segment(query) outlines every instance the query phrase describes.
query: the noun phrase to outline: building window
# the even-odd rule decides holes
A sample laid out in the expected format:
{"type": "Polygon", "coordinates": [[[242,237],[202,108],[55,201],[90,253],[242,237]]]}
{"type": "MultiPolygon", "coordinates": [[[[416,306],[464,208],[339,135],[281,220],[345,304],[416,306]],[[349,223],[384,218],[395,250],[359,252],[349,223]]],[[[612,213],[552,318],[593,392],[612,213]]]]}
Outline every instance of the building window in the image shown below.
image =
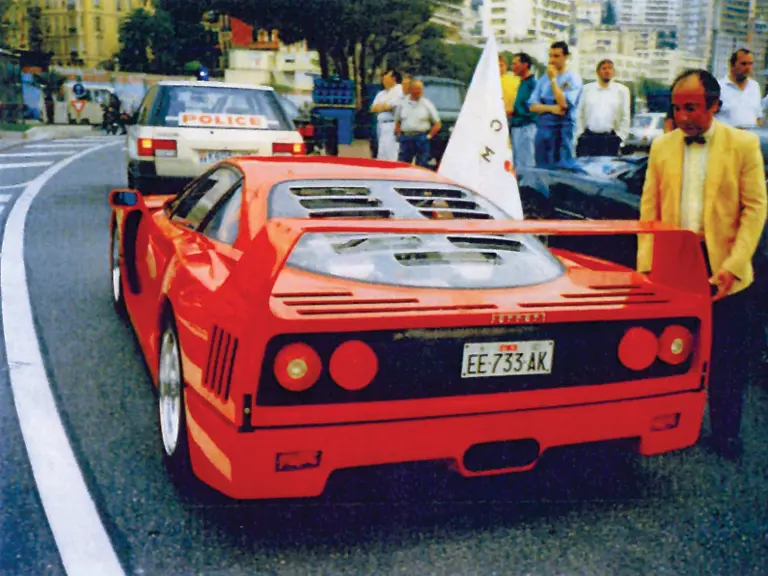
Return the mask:
{"type": "Polygon", "coordinates": [[[99,16],[95,16],[94,19],[94,28],[97,33],[101,33],[102,32],[101,21],[101,17],[99,16]]]}
{"type": "Polygon", "coordinates": [[[119,12],[122,10],[121,1],[119,0],[115,0],[115,10],[119,12]]]}

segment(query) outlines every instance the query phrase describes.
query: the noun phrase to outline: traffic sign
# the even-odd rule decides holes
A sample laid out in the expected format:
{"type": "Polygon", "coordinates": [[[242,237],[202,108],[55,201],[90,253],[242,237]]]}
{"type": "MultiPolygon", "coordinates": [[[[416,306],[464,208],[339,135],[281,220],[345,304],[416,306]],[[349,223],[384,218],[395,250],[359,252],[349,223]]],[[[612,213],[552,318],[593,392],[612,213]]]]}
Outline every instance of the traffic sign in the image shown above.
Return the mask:
{"type": "Polygon", "coordinates": [[[77,98],[82,98],[85,94],[86,91],[84,86],[80,83],[75,83],[77,84],[74,84],[72,89],[74,94],[77,98]]]}
{"type": "Polygon", "coordinates": [[[79,115],[83,110],[86,103],[84,100],[72,100],[71,103],[73,107],[79,115]]]}

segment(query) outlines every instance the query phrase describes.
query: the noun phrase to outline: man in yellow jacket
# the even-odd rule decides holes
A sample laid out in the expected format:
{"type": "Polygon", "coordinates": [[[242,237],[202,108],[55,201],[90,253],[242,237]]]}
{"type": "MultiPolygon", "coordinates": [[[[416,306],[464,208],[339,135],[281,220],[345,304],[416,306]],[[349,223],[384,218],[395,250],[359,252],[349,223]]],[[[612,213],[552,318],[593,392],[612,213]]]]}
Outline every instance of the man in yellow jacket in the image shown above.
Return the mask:
{"type": "MultiPolygon", "coordinates": [[[[640,220],[668,222],[699,234],[710,272],[713,295],[713,336],[709,386],[709,405],[712,435],[707,442],[714,451],[727,459],[738,460],[741,455],[740,426],[745,382],[749,375],[750,330],[750,286],[753,280],[752,260],[766,221],[766,186],[763,160],[757,136],[749,132],[730,127],[713,119],[720,106],[720,87],[716,77],[704,70],[688,70],[673,82],[671,97],[676,129],[655,139],[652,145],[641,201],[640,220]]],[[[639,241],[638,270],[649,271],[652,264],[652,238],[644,237],[639,241]]]]}

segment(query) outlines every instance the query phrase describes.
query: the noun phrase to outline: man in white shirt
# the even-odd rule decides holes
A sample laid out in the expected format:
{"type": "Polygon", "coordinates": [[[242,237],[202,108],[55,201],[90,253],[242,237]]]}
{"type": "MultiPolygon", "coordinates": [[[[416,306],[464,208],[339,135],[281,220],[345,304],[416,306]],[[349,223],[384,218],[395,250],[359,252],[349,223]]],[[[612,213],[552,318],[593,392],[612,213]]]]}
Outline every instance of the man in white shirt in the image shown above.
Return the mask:
{"type": "Polygon", "coordinates": [[[617,156],[621,145],[628,137],[630,121],[630,93],[627,87],[612,80],[615,74],[613,62],[607,58],[599,62],[596,69],[597,81],[584,85],[577,116],[577,156],[617,156]]]}
{"type": "Polygon", "coordinates": [[[412,163],[415,158],[417,166],[429,167],[431,149],[430,144],[431,139],[440,131],[441,125],[439,114],[433,103],[423,96],[424,88],[423,84],[419,79],[411,82],[410,97],[397,108],[395,122],[395,132],[400,144],[399,162],[412,163]]]}
{"type": "Polygon", "coordinates": [[[730,74],[720,80],[722,106],[716,118],[721,121],[737,128],[753,128],[763,123],[763,110],[759,85],[754,79],[749,78],[753,67],[753,55],[750,50],[742,48],[732,54],[730,60],[730,74]]]}
{"type": "Polygon", "coordinates": [[[400,73],[395,70],[388,70],[382,76],[381,81],[384,89],[377,94],[371,106],[371,112],[377,114],[377,135],[378,141],[377,158],[383,160],[398,161],[399,148],[394,131],[394,120],[395,110],[401,102],[403,96],[400,73]]]}

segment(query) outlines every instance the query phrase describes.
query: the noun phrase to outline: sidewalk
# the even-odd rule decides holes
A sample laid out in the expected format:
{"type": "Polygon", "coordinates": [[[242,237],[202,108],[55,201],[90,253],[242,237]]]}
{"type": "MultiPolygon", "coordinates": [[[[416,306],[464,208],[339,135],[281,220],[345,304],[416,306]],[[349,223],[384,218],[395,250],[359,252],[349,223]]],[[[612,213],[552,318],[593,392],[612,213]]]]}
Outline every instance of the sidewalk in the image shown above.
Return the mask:
{"type": "Polygon", "coordinates": [[[24,132],[6,131],[0,131],[0,150],[6,149],[30,141],[48,140],[58,138],[73,138],[84,137],[95,134],[99,134],[97,128],[86,125],[38,125],[24,132]]]}

